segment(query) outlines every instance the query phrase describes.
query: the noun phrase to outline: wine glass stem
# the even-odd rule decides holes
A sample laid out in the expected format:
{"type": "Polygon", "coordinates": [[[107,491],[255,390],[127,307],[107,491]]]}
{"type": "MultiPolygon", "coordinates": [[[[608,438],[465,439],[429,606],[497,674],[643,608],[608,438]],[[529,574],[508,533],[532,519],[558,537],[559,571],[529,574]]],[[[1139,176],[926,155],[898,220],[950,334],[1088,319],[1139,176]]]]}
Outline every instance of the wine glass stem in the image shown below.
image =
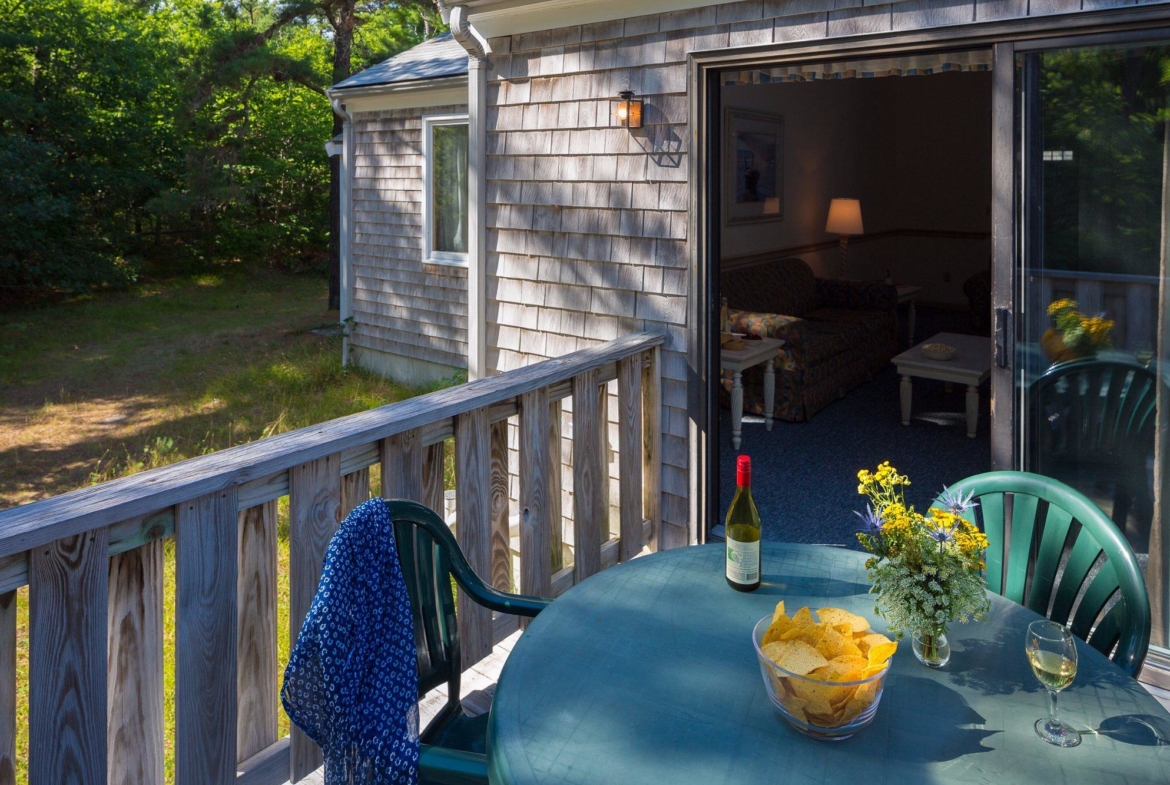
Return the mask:
{"type": "Polygon", "coordinates": [[[1058,693],[1052,690],[1048,690],[1048,699],[1050,723],[1055,726],[1058,722],[1058,693]]]}

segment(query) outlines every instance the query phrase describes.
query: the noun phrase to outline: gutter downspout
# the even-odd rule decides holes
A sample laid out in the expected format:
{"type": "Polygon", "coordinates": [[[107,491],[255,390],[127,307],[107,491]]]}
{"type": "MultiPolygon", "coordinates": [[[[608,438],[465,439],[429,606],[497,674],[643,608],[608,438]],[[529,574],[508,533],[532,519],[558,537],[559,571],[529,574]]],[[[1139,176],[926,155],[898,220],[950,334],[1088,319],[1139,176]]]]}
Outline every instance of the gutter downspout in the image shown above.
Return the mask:
{"type": "Polygon", "coordinates": [[[486,242],[487,188],[486,165],[487,64],[485,43],[469,25],[467,6],[457,5],[448,9],[441,2],[440,6],[454,37],[468,52],[469,193],[468,294],[468,379],[473,380],[485,377],[488,373],[486,346],[486,242]]]}
{"type": "Polygon", "coordinates": [[[339,227],[340,283],[340,319],[343,326],[342,367],[349,365],[349,352],[350,348],[348,332],[350,325],[346,320],[352,318],[352,280],[351,257],[352,222],[351,218],[352,198],[352,180],[353,146],[352,115],[347,111],[339,98],[330,97],[332,109],[343,121],[341,159],[339,163],[339,208],[340,216],[339,227]]]}

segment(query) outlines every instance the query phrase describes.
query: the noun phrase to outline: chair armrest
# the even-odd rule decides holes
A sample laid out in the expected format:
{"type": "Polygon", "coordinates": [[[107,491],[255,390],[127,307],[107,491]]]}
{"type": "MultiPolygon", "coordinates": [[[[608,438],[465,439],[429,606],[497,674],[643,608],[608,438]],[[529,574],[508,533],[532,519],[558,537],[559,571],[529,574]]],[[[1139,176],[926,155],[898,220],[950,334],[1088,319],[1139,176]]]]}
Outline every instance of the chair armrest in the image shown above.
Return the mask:
{"type": "Polygon", "coordinates": [[[778,338],[786,341],[785,349],[802,347],[806,342],[807,330],[806,321],[798,317],[762,312],[731,310],[729,316],[733,331],[764,338],[778,338]]]}
{"type": "Polygon", "coordinates": [[[425,530],[438,544],[449,561],[452,573],[457,583],[477,604],[499,612],[530,617],[534,617],[550,603],[551,599],[501,592],[485,584],[470,566],[450,530],[440,516],[428,507],[413,501],[396,499],[385,501],[393,521],[408,521],[425,530]]]}
{"type": "Polygon", "coordinates": [[[878,282],[838,280],[817,278],[815,281],[818,304],[823,307],[863,310],[894,310],[897,306],[897,291],[895,287],[878,282]]]}
{"type": "Polygon", "coordinates": [[[420,746],[418,768],[421,781],[439,783],[445,785],[482,785],[488,781],[488,768],[486,755],[422,744],[420,746]]]}

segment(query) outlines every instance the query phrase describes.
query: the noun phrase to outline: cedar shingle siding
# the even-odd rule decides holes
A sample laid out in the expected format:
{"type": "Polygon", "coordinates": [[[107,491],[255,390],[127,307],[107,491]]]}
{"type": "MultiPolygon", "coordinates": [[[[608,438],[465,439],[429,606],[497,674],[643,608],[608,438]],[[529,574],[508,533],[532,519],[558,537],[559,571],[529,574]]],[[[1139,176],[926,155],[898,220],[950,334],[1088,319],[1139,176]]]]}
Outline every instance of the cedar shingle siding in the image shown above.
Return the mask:
{"type": "MultiPolygon", "coordinates": [[[[668,336],[663,358],[663,519],[684,528],[688,520],[687,437],[685,362],[686,245],[688,220],[686,56],[693,51],[909,29],[1081,10],[1081,0],[919,0],[863,6],[861,0],[747,0],[735,3],[491,39],[487,121],[488,329],[489,366],[505,371],[636,330],[661,331],[668,336]],[[644,129],[633,131],[612,126],[612,103],[624,88],[644,97],[644,129]]],[[[1128,4],[1111,0],[1085,0],[1085,9],[1128,4]]]]}
{"type": "MultiPolygon", "coordinates": [[[[367,350],[449,367],[452,373],[467,368],[467,269],[422,263],[422,188],[423,164],[422,115],[466,112],[466,105],[419,109],[403,109],[357,114],[353,122],[355,166],[353,183],[354,237],[352,249],[354,330],[350,341],[360,363],[383,368],[367,350]]],[[[445,374],[436,367],[433,374],[436,378],[445,374]]]]}
{"type": "MultiPolygon", "coordinates": [[[[487,336],[489,369],[503,372],[634,331],[655,330],[668,336],[662,364],[664,521],[679,528],[663,532],[664,546],[683,544],[688,520],[687,407],[685,382],[688,194],[686,57],[692,51],[893,31],[1130,5],[1116,0],[950,0],[917,0],[864,6],[860,0],[747,0],[741,2],[491,39],[487,104],[487,336]],[[630,88],[645,99],[643,130],[613,128],[612,107],[618,91],[630,88]]],[[[419,266],[417,173],[391,167],[418,167],[419,110],[380,113],[375,121],[400,130],[373,138],[369,115],[357,121],[359,152],[355,199],[358,216],[357,266],[359,335],[353,344],[466,367],[465,279],[445,271],[422,271],[419,266]],[[391,328],[405,331],[393,343],[391,328]],[[386,202],[401,197],[404,206],[386,202]]]]}

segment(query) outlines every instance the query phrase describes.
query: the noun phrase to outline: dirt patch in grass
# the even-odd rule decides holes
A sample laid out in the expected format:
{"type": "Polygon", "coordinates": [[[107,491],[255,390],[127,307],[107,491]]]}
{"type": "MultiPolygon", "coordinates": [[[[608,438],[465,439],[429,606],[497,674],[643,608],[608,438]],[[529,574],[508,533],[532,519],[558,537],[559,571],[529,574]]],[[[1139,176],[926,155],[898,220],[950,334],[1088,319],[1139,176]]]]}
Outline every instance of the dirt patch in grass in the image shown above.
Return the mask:
{"type": "Polygon", "coordinates": [[[142,286],[128,292],[91,297],[0,317],[0,509],[62,493],[87,484],[161,465],[408,397],[416,391],[340,365],[341,338],[313,332],[337,320],[326,308],[326,283],[318,278],[259,271],[234,270],[142,286]]]}

